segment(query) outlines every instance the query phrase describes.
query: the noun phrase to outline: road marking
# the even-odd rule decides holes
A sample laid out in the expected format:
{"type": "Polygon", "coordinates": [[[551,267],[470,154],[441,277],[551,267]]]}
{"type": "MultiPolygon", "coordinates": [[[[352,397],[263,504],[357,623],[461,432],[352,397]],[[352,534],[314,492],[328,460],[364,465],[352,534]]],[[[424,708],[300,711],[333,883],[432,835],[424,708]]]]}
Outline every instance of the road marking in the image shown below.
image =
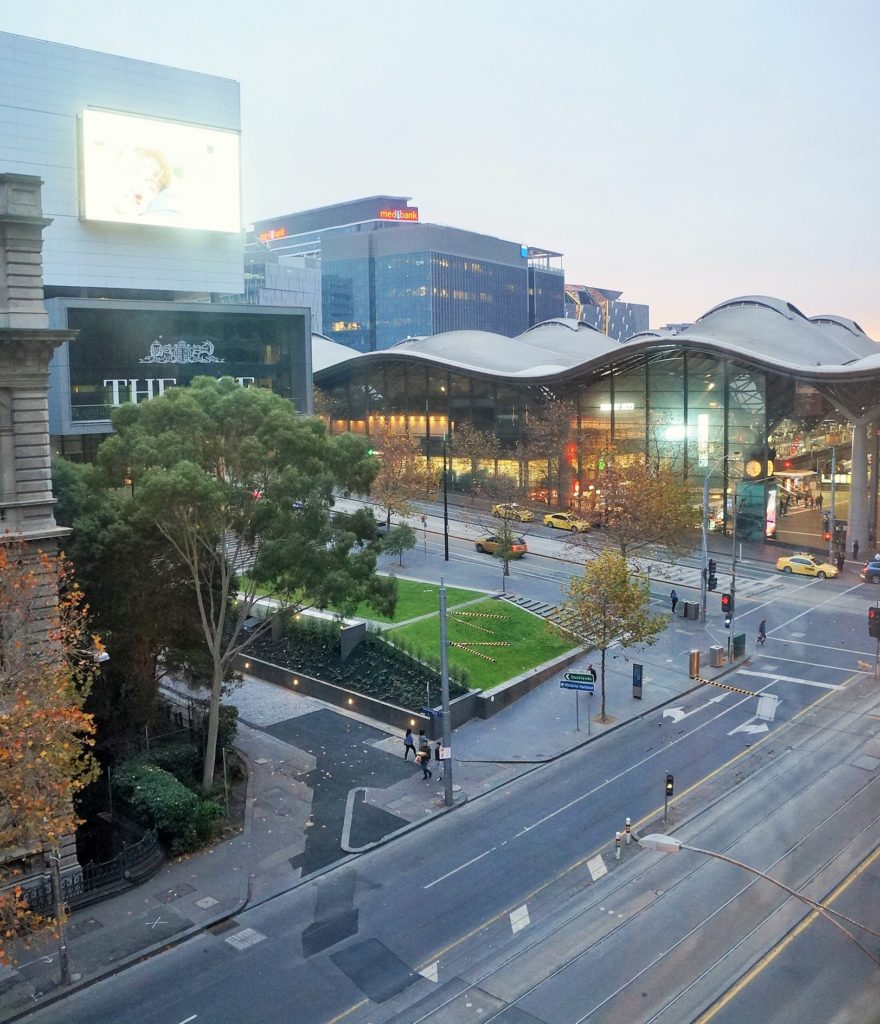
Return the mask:
{"type": "MultiPolygon", "coordinates": [[[[815,647],[824,650],[828,650],[832,651],[836,654],[842,654],[846,653],[856,655],[860,655],[873,657],[875,652],[869,652],[832,645],[827,645],[791,640],[784,638],[773,636],[772,638],[775,643],[795,644],[799,646],[804,646],[815,647]]],[[[821,666],[824,667],[834,667],[832,666],[821,666]]]]}
{"type": "Polygon", "coordinates": [[[766,722],[759,723],[755,723],[755,716],[727,733],[729,737],[739,732],[743,732],[749,734],[755,734],[769,731],[769,727],[766,722]]]}
{"type": "Polygon", "coordinates": [[[178,1023],[181,1024],[189,1024],[193,1021],[197,1019],[198,1014],[194,1014],[189,1017],[178,1023]]]}
{"type": "Polygon", "coordinates": [[[498,847],[492,847],[475,857],[429,883],[422,888],[427,889],[447,879],[456,873],[475,863],[491,853],[496,851],[498,847]]]}
{"type": "Polygon", "coordinates": [[[439,978],[439,961],[435,961],[418,971],[421,976],[432,982],[437,983],[439,978]]]}
{"type": "Polygon", "coordinates": [[[752,670],[740,669],[739,674],[755,677],[792,682],[827,690],[840,690],[844,688],[844,684],[829,684],[811,680],[774,673],[760,672],[752,670]]]}
{"type": "MultiPolygon", "coordinates": [[[[706,1024],[761,973],[804,931],[820,916],[819,912],[813,910],[787,935],[769,952],[762,957],[752,968],[713,1005],[697,1019],[696,1024],[706,1024]]],[[[820,901],[827,907],[838,898],[880,855],[879,847],[849,874],[825,899],[820,901]]]]}
{"type": "Polygon", "coordinates": [[[600,878],[607,874],[607,868],[601,853],[587,861],[586,865],[591,877],[592,881],[596,881],[600,878]]]}
{"type": "Polygon", "coordinates": [[[265,940],[267,936],[249,927],[247,927],[237,932],[225,939],[226,942],[240,951],[242,951],[265,940]]]}
{"type": "Polygon", "coordinates": [[[530,924],[530,918],[527,904],[523,905],[510,913],[509,917],[513,935],[526,927],[530,924]]]}

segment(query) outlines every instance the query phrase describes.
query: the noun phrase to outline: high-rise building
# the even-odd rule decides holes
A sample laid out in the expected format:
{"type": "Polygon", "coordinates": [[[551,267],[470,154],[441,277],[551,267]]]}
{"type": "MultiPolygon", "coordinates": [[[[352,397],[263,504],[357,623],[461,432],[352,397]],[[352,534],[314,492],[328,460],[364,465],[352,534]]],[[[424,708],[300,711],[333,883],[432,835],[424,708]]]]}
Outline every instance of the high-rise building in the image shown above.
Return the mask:
{"type": "Polygon", "coordinates": [[[623,292],[592,286],[565,283],[565,315],[592,326],[604,334],[617,340],[624,340],[649,328],[649,305],[618,301],[623,292]]]}
{"type": "Polygon", "coordinates": [[[318,257],[321,266],[323,334],[358,351],[382,350],[408,337],[430,335],[458,329],[485,330],[512,337],[538,321],[563,315],[563,274],[560,254],[465,230],[420,221],[418,208],[409,205],[409,197],[378,195],[256,222],[249,255],[261,248],[274,254],[318,257]]]}

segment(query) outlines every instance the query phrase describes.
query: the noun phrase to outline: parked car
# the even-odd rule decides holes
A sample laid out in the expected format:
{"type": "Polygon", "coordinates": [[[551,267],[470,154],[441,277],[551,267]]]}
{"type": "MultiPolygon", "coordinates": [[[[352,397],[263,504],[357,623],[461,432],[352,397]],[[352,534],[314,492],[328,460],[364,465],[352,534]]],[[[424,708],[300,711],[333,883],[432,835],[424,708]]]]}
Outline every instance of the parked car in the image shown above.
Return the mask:
{"type": "MultiPolygon", "coordinates": [[[[487,553],[494,554],[502,547],[502,541],[497,535],[487,535],[476,540],[475,545],[477,551],[481,553],[487,553]]],[[[528,550],[526,542],[524,538],[520,536],[511,538],[510,549],[510,558],[516,558],[522,557],[528,550]]]]}
{"type": "Polygon", "coordinates": [[[534,521],[534,513],[529,509],[512,502],[493,504],[491,511],[491,515],[504,519],[510,519],[525,523],[534,521]]]}
{"type": "Polygon", "coordinates": [[[776,568],[786,574],[801,574],[822,579],[827,578],[836,578],[839,574],[838,569],[829,563],[821,561],[811,554],[806,552],[800,552],[790,556],[784,556],[777,559],[776,568]]]}
{"type": "Polygon", "coordinates": [[[590,528],[590,523],[586,520],[571,513],[563,512],[556,512],[543,515],[543,525],[553,528],[566,530],[572,532],[587,532],[590,528]]]}
{"type": "Polygon", "coordinates": [[[865,563],[859,574],[861,580],[866,582],[870,582],[874,584],[880,584],[880,559],[875,558],[865,563]]]}

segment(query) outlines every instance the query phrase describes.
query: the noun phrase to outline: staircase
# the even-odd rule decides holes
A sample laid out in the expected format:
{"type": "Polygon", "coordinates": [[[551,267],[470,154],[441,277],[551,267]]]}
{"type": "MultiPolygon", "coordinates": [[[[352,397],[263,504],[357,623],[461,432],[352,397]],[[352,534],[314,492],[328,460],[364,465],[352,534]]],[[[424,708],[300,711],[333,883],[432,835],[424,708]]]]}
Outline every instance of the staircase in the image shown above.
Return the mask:
{"type": "Polygon", "coordinates": [[[537,617],[555,622],[559,622],[559,609],[557,605],[550,604],[538,600],[526,598],[512,593],[504,593],[501,598],[529,612],[537,617]]]}

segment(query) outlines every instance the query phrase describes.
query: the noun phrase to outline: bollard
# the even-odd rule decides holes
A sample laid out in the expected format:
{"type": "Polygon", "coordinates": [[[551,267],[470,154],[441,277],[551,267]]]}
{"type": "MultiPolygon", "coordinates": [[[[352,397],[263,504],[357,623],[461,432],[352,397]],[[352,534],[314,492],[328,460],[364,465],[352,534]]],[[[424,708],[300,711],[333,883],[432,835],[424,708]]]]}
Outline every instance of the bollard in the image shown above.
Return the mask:
{"type": "Polygon", "coordinates": [[[615,859],[620,861],[621,853],[621,833],[618,831],[615,836],[615,859]]]}
{"type": "Polygon", "coordinates": [[[628,816],[625,820],[625,841],[628,846],[631,842],[631,820],[628,816]]]}

